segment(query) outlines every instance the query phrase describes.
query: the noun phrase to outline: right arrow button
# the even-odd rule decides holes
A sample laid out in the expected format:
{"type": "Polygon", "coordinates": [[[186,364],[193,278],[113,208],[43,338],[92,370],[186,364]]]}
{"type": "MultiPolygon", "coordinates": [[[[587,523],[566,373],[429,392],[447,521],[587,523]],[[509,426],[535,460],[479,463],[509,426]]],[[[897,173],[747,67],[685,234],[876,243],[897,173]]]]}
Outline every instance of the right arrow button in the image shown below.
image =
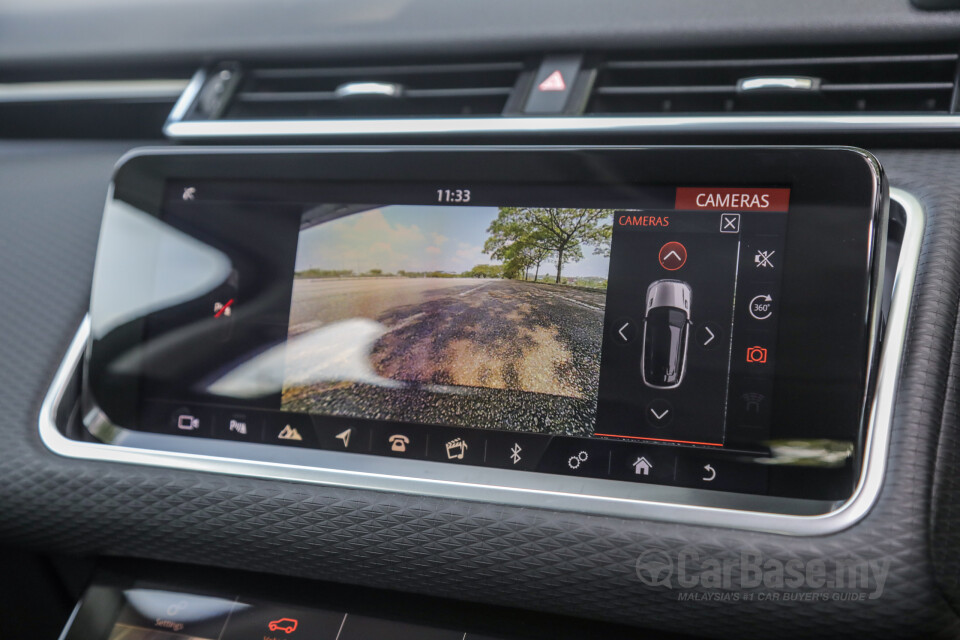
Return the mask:
{"type": "Polygon", "coordinates": [[[722,331],[717,323],[709,321],[699,326],[697,330],[696,335],[696,339],[699,345],[706,349],[713,349],[719,346],[722,340],[722,331]]]}

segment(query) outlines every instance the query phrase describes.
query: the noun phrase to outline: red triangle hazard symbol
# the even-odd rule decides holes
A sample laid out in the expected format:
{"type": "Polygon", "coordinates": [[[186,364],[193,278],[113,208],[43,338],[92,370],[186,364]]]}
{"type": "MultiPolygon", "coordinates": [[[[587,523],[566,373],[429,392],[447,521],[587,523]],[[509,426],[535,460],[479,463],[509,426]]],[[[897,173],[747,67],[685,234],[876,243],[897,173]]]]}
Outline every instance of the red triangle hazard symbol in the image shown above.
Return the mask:
{"type": "Polygon", "coordinates": [[[544,80],[538,85],[539,91],[547,92],[550,91],[565,91],[567,87],[563,77],[559,70],[555,70],[544,80]]]}

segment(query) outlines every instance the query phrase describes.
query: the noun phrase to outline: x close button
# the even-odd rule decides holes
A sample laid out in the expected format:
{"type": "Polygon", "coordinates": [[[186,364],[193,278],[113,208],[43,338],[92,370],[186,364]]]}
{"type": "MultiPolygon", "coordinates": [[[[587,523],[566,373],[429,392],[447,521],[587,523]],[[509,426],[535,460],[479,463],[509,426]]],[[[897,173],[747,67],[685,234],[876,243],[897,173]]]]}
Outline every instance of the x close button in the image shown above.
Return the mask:
{"type": "Polygon", "coordinates": [[[723,233],[739,233],[740,217],[740,213],[722,213],[720,219],[720,231],[723,233]]]}

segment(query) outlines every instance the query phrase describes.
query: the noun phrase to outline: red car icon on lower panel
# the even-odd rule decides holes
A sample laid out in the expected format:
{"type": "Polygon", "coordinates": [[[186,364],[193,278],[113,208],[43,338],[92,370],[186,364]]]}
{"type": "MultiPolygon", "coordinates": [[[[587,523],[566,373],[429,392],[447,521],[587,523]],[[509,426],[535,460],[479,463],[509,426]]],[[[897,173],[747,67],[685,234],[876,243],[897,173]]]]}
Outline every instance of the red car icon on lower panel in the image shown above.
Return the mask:
{"type": "Polygon", "coordinates": [[[281,619],[270,621],[268,625],[270,631],[282,631],[287,634],[293,633],[297,628],[298,622],[296,619],[282,618],[281,619]]]}

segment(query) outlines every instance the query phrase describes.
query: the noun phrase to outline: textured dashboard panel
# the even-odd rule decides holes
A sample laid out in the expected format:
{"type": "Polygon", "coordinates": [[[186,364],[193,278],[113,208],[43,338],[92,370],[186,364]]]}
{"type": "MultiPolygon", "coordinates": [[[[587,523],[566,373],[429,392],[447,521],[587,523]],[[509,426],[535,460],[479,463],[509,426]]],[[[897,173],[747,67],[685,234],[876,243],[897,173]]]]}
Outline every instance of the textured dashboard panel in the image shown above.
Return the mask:
{"type": "Polygon", "coordinates": [[[7,65],[52,60],[59,64],[81,62],[180,61],[199,62],[213,58],[291,55],[295,57],[326,56],[416,55],[525,50],[535,52],[592,49],[728,46],[799,43],[904,42],[956,38],[960,32],[960,15],[955,11],[927,12],[915,10],[907,0],[662,0],[592,0],[552,0],[545,11],[544,3],[507,0],[281,0],[272,3],[259,0],[164,0],[77,2],[73,0],[6,0],[0,7],[0,23],[5,26],[0,55],[7,65]]]}
{"type": "MultiPolygon", "coordinates": [[[[958,621],[936,584],[930,532],[933,466],[943,423],[956,443],[956,410],[940,411],[947,393],[960,291],[959,153],[896,152],[880,154],[894,185],[915,193],[927,208],[928,217],[886,482],[876,508],[855,527],[828,537],[795,539],[776,535],[600,517],[392,494],[227,477],[59,458],[45,449],[37,436],[37,414],[42,397],[86,306],[99,219],[110,167],[122,148],[80,143],[65,145],[0,145],[0,508],[0,540],[77,554],[129,555],[303,576],[529,608],[699,634],[734,637],[783,637],[955,635],[958,621]],[[637,578],[636,559],[647,550],[675,551],[695,548],[703,558],[738,560],[743,552],[796,563],[823,558],[888,562],[889,574],[881,597],[860,601],[733,601],[716,596],[732,589],[671,589],[647,585],[637,578]],[[707,598],[693,603],[678,599],[679,592],[700,594],[707,598]]],[[[938,520],[941,544],[953,543],[956,535],[942,529],[954,520],[938,520]]]]}

